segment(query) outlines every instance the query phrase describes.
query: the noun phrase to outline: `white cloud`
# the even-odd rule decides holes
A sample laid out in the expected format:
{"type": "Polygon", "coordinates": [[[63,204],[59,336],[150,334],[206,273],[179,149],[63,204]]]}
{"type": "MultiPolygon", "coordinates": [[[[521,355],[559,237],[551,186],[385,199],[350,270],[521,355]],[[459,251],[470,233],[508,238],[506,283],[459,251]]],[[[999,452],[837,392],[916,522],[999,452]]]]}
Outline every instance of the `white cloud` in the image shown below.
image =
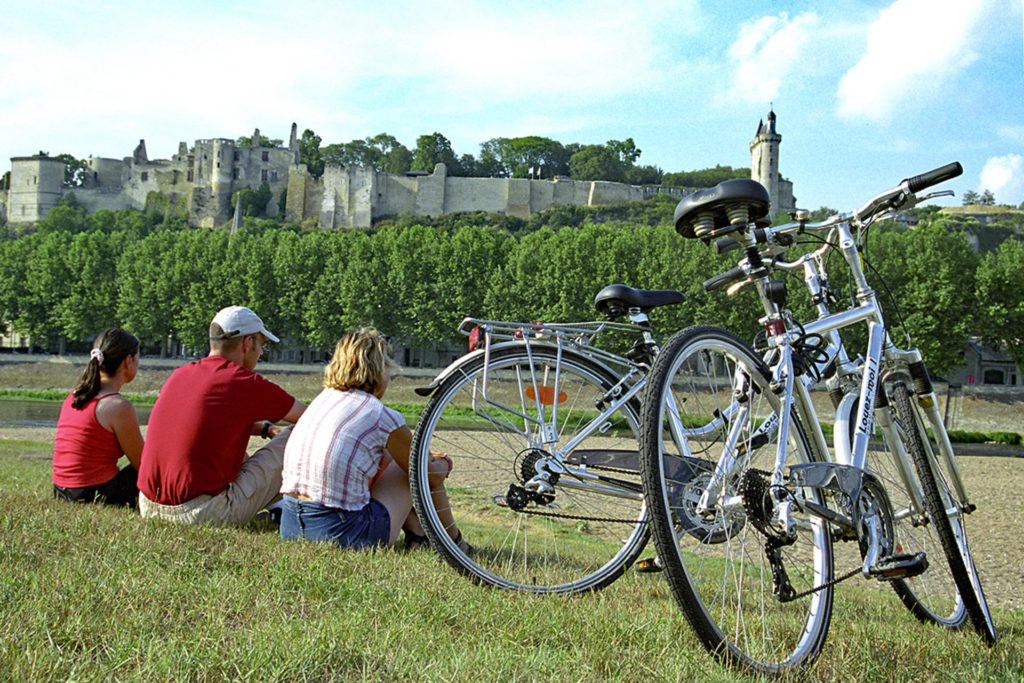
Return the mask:
{"type": "Polygon", "coordinates": [[[1024,201],[1024,156],[1017,154],[1009,154],[1004,156],[989,158],[981,171],[978,191],[990,190],[1000,204],[1018,205],[1024,201]]]}
{"type": "Polygon", "coordinates": [[[977,59],[976,42],[984,39],[976,29],[990,9],[993,0],[898,0],[881,12],[867,31],[867,43],[864,55],[839,81],[838,92],[838,115],[848,118],[861,117],[880,122],[887,121],[898,108],[912,102],[932,99],[941,88],[977,59]]]}
{"type": "Polygon", "coordinates": [[[811,33],[819,22],[817,14],[808,12],[791,19],[787,13],[783,12],[777,16],[766,16],[741,26],[737,38],[729,49],[730,65],[733,71],[731,92],[725,94],[725,98],[764,103],[777,97],[784,81],[799,63],[802,48],[808,43],[811,33]]]}

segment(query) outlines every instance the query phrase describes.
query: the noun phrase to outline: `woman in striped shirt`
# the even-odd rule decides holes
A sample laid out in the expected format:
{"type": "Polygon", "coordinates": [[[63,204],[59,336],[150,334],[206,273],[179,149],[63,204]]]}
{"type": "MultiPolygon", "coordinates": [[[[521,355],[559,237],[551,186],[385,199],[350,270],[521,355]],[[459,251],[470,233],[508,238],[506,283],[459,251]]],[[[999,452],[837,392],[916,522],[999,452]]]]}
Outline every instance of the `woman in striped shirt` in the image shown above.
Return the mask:
{"type": "MultiPolygon", "coordinates": [[[[324,374],[323,391],[313,400],[295,426],[285,448],[281,491],[284,496],[280,532],[282,537],[334,542],[339,546],[357,548],[393,545],[404,528],[407,548],[426,544],[422,527],[413,510],[408,478],[411,432],[400,413],[384,405],[381,400],[391,380],[390,348],[385,338],[373,328],[363,328],[346,334],[338,343],[324,374]]],[[[437,510],[449,510],[443,482],[453,466],[447,455],[436,455],[430,466],[431,486],[437,510]]],[[[445,522],[453,539],[467,549],[448,511],[445,522]]]]}

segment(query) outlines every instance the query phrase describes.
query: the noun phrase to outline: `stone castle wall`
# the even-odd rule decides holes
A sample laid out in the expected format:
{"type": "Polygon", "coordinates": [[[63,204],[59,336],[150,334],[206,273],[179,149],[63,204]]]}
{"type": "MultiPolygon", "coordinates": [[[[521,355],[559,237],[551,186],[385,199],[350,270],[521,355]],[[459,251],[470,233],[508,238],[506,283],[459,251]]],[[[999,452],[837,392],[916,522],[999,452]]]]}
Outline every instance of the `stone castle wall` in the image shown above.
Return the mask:
{"type": "MultiPolygon", "coordinates": [[[[328,229],[367,227],[378,218],[406,213],[432,217],[459,212],[481,211],[525,218],[541,210],[564,205],[593,206],[647,199],[661,191],[680,198],[685,192],[674,188],[643,187],[603,181],[579,181],[563,177],[547,180],[512,178],[470,178],[449,176],[441,163],[431,173],[387,174],[370,168],[327,166],[321,179],[311,177],[300,162],[295,123],[288,146],[262,147],[257,129],[249,146],[226,138],[198,139],[190,149],[183,141],[172,158],[150,160],[143,140],[129,157],[118,159],[90,157],[82,188],[63,187],[63,163],[50,157],[21,157],[12,159],[12,179],[6,198],[0,193],[0,206],[6,201],[6,216],[11,224],[37,222],[67,193],[91,212],[103,209],[145,209],[152,194],[159,193],[187,206],[191,225],[210,228],[230,223],[233,215],[232,195],[243,188],[258,188],[265,181],[272,191],[266,214],[277,218],[283,194],[285,221],[328,229]]],[[[751,145],[752,175],[768,187],[775,212],[795,207],[791,182],[778,175],[778,150],[781,137],[774,131],[774,113],[770,113],[770,128],[762,124],[751,145]]]]}

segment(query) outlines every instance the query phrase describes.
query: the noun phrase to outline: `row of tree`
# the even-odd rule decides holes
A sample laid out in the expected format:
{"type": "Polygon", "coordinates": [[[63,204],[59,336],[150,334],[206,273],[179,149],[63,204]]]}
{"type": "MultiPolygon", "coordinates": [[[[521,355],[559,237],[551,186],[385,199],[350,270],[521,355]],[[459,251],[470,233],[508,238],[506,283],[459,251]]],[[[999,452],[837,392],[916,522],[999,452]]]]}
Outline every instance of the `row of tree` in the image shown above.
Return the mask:
{"type": "Polygon", "coordinates": [[[557,176],[567,176],[580,180],[605,180],[638,184],[658,184],[664,174],[659,167],[636,165],[641,152],[632,139],[607,141],[604,145],[565,144],[547,137],[531,136],[512,138],[498,137],[482,143],[479,157],[469,154],[458,155],[447,137],[438,132],[420,136],[412,150],[387,133],[348,142],[323,145],[321,137],[307,128],[299,140],[300,158],[312,175],[319,176],[326,165],[357,165],[371,167],[381,172],[399,174],[411,171],[431,172],[437,163],[444,163],[450,175],[472,177],[514,177],[553,178],[557,176]]]}
{"type": "MultiPolygon", "coordinates": [[[[250,219],[239,232],[179,229],[154,223],[137,211],[102,211],[88,217],[64,206],[53,218],[85,222],[81,230],[47,229],[0,242],[0,316],[16,330],[40,339],[86,341],[111,324],[124,326],[146,342],[150,351],[180,342],[196,353],[205,352],[208,324],[216,309],[235,303],[252,306],[291,347],[329,350],[345,330],[370,323],[410,347],[427,347],[459,338],[455,330],[464,315],[494,319],[565,321],[594,319],[593,295],[608,283],[623,282],[637,287],[682,289],[689,297],[683,305],[656,311],[652,317],[662,337],[689,323],[721,324],[751,337],[757,332],[757,305],[748,293],[733,297],[702,291],[701,282],[735,264],[735,253],[716,257],[703,242],[682,239],[671,227],[671,203],[662,201],[663,217],[658,221],[612,220],[594,223],[597,212],[553,213],[552,220],[515,233],[476,221],[449,218],[445,225],[397,224],[373,231],[307,232],[250,219]]],[[[1017,240],[1006,240],[996,251],[979,257],[943,217],[932,215],[912,230],[878,230],[871,236],[867,255],[899,305],[901,317],[937,373],[958,366],[967,335],[979,334],[1010,349],[1019,364],[1024,365],[1024,249],[1017,240]]],[[[791,297],[796,308],[810,311],[800,279],[790,279],[791,297]]],[[[840,272],[833,284],[846,285],[840,272]]]]}

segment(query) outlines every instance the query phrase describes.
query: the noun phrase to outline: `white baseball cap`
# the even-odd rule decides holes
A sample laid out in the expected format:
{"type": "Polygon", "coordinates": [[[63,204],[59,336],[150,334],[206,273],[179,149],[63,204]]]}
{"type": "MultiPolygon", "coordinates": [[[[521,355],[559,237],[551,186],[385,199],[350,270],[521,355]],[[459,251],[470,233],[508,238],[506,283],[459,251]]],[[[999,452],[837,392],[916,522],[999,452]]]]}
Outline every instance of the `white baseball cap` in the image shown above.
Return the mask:
{"type": "MultiPolygon", "coordinates": [[[[261,318],[248,308],[240,306],[230,306],[220,310],[213,319],[211,324],[218,324],[223,331],[223,335],[215,339],[229,339],[239,336],[261,333],[272,342],[279,342],[279,338],[273,334],[265,327],[261,318]]],[[[216,338],[211,335],[211,339],[216,338]]]]}

